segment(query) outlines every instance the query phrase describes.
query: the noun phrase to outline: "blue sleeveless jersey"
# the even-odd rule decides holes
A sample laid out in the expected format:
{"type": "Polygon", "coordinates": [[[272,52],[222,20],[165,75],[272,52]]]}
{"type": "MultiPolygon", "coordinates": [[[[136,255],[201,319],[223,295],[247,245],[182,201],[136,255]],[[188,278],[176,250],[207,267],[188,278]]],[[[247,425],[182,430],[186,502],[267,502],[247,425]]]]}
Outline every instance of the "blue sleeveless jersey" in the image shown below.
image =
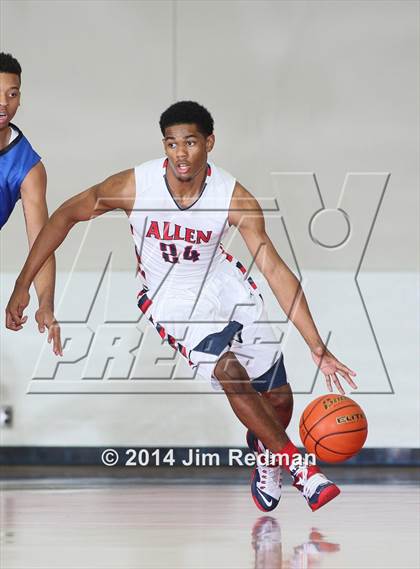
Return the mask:
{"type": "Polygon", "coordinates": [[[17,202],[20,198],[20,188],[26,176],[29,172],[41,159],[39,155],[34,151],[29,142],[23,134],[14,124],[13,126],[18,132],[18,136],[6,147],[0,151],[0,229],[4,226],[12,212],[17,202]]]}

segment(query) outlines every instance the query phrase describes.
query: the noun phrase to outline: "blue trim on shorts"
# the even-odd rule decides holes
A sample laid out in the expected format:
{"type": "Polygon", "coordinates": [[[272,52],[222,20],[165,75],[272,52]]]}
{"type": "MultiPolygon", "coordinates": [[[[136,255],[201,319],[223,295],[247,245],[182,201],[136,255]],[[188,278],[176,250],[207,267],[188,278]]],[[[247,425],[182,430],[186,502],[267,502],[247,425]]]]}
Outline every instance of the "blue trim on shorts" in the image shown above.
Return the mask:
{"type": "Polygon", "coordinates": [[[280,358],[276,361],[272,367],[259,377],[252,380],[251,383],[253,387],[257,392],[261,393],[266,392],[287,384],[288,383],[287,378],[284,362],[283,354],[281,354],[280,358]]]}
{"type": "Polygon", "coordinates": [[[236,321],[232,321],[221,331],[207,336],[191,351],[196,351],[219,356],[225,348],[229,345],[233,338],[243,327],[243,325],[236,321]]]}

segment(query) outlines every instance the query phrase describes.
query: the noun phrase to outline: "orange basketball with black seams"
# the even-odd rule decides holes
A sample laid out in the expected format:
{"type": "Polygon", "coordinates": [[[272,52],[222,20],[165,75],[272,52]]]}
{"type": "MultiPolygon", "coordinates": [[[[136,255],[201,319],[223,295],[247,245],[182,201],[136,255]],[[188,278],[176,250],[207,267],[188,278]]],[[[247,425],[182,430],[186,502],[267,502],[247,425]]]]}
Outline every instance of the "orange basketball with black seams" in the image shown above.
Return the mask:
{"type": "Polygon", "coordinates": [[[307,451],[315,454],[318,459],[326,462],[335,463],[345,461],[359,452],[366,440],[368,429],[367,420],[364,412],[358,404],[347,396],[328,394],[319,397],[310,403],[302,413],[299,426],[301,440],[307,451]]]}

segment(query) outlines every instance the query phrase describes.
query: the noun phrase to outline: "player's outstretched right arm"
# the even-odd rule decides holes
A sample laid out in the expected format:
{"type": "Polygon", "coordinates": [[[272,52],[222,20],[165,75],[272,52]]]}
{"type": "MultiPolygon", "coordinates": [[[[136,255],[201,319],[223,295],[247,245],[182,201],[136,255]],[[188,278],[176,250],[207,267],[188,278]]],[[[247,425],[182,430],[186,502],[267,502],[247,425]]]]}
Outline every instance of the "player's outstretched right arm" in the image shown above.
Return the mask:
{"type": "Polygon", "coordinates": [[[133,207],[135,196],[135,184],[134,173],[132,169],[114,175],[64,202],[52,215],[39,234],[32,247],[20,274],[16,281],[14,289],[6,309],[6,327],[12,330],[20,330],[26,321],[23,312],[29,302],[29,288],[36,275],[44,263],[63,241],[73,226],[80,221],[86,221],[115,209],[122,209],[129,213],[133,207]]]}

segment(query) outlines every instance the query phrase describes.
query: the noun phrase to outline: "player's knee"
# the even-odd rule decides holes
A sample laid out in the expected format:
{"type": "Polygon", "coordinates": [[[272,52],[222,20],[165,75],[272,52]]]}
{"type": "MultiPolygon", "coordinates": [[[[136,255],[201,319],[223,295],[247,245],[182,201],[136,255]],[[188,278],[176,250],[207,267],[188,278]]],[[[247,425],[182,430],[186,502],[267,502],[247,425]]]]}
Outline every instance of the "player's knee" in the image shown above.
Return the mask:
{"type": "Polygon", "coordinates": [[[246,388],[250,388],[250,380],[244,368],[240,364],[233,353],[228,352],[221,357],[217,363],[214,370],[214,374],[217,379],[226,393],[243,393],[246,388]]]}

